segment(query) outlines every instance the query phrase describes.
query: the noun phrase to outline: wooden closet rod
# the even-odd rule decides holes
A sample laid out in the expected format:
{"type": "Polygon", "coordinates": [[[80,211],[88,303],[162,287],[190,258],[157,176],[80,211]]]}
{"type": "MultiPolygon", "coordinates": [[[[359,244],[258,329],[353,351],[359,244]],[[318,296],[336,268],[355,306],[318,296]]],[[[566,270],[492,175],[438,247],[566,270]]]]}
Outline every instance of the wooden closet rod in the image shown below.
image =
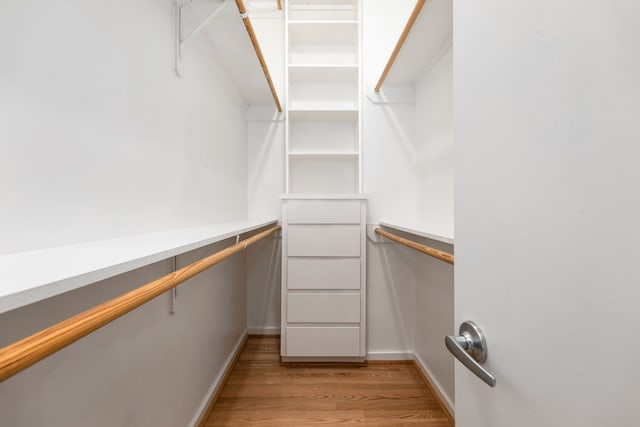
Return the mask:
{"type": "Polygon", "coordinates": [[[250,245],[259,241],[279,230],[280,226],[275,226],[228,247],[165,276],[148,283],[136,289],[94,307],[45,329],[30,336],[0,349],[0,382],[21,371],[83,337],[149,301],[218,263],[245,249],[250,245]]]}
{"type": "Polygon", "coordinates": [[[382,236],[399,243],[416,250],[431,256],[452,265],[454,264],[454,255],[449,253],[432,248],[398,236],[394,234],[390,233],[379,228],[375,228],[375,233],[382,236]]]}
{"type": "Polygon", "coordinates": [[[393,51],[386,65],[380,78],[375,87],[375,91],[379,92],[393,65],[408,36],[424,5],[426,4],[427,0],[418,0],[393,51]]]}
{"type": "Polygon", "coordinates": [[[282,108],[273,82],[262,51],[252,25],[250,19],[247,15],[247,11],[243,0],[236,0],[236,3],[256,53],[273,97],[278,112],[282,112],[282,108]]]}

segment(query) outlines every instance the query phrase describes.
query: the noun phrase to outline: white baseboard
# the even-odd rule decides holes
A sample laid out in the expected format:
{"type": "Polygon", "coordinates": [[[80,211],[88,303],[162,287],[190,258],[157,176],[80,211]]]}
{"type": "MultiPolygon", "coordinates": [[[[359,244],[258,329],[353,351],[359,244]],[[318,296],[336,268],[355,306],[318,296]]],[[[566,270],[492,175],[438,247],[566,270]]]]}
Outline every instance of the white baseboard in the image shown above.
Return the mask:
{"type": "Polygon", "coordinates": [[[249,327],[248,330],[248,334],[251,335],[272,335],[276,336],[281,334],[281,330],[280,327],[249,327]]]}
{"type": "Polygon", "coordinates": [[[371,352],[367,354],[366,360],[375,361],[405,361],[410,360],[408,361],[414,360],[414,353],[406,352],[393,352],[389,353],[379,352],[371,352]]]}
{"type": "Polygon", "coordinates": [[[244,341],[245,341],[248,335],[248,331],[246,329],[236,343],[233,350],[225,361],[223,367],[215,378],[212,384],[207,392],[196,413],[189,424],[190,427],[195,427],[199,426],[203,419],[207,414],[207,411],[214,397],[218,391],[223,386],[222,382],[227,372],[233,368],[232,363],[242,349],[244,341]]]}
{"type": "Polygon", "coordinates": [[[451,416],[454,417],[455,413],[454,406],[453,402],[451,398],[448,394],[444,392],[442,385],[437,381],[432,373],[428,368],[425,362],[416,354],[414,358],[417,368],[421,370],[423,375],[427,378],[430,383],[432,387],[434,392],[438,395],[439,401],[444,405],[451,416]]]}

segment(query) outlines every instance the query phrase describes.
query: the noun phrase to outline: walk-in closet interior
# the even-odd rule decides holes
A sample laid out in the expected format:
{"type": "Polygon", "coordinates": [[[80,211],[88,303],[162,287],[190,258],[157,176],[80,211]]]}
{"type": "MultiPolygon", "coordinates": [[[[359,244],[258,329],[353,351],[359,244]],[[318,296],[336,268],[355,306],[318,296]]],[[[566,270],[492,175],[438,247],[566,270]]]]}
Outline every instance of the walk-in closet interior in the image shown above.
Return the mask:
{"type": "MultiPolygon", "coordinates": [[[[640,7],[624,0],[614,0],[610,15],[564,2],[409,0],[7,0],[0,5],[0,423],[1,427],[61,426],[158,427],[235,425],[212,420],[219,397],[235,391],[253,363],[273,363],[256,391],[278,397],[266,384],[278,384],[281,368],[307,387],[350,375],[347,369],[375,369],[356,390],[390,389],[396,393],[395,407],[380,409],[378,390],[362,400],[360,423],[375,425],[451,425],[491,427],[549,425],[548,418],[520,417],[515,410],[532,404],[542,413],[562,413],[547,401],[530,362],[533,357],[560,380],[575,370],[559,356],[565,331],[579,334],[603,309],[567,283],[589,284],[601,275],[578,230],[600,230],[589,221],[606,216],[613,225],[602,241],[621,235],[606,209],[623,204],[630,219],[640,208],[620,195],[630,169],[623,166],[638,154],[585,155],[568,162],[564,143],[579,134],[586,153],[600,153],[596,135],[636,142],[631,119],[620,119],[620,133],[604,131],[610,119],[637,111],[638,73],[637,45],[624,44],[635,36],[640,7]],[[545,324],[545,308],[557,297],[557,307],[573,307],[561,293],[580,299],[582,324],[535,333],[530,325],[515,333],[518,315],[529,316],[526,325],[545,324]],[[420,383],[420,397],[439,408],[407,416],[409,390],[420,383]],[[477,307],[480,298],[491,298],[494,315],[477,307]],[[458,251],[454,251],[454,171],[456,179],[456,224],[458,251]],[[556,266],[554,257],[573,253],[576,261],[556,266]],[[600,74],[621,70],[604,90],[600,74]],[[393,384],[387,368],[409,373],[393,384]],[[565,289],[553,295],[528,294],[535,289],[565,289]],[[619,189],[602,197],[589,196],[602,187],[619,189]],[[527,333],[547,344],[524,343],[527,333]],[[465,411],[459,419],[455,401],[464,402],[465,411]],[[340,370],[328,380],[323,367],[340,370]],[[494,351],[485,362],[487,341],[494,351]],[[556,246],[541,248],[556,235],[556,246]],[[555,150],[538,147],[553,140],[555,150]],[[477,316],[488,340],[473,322],[477,316]]],[[[242,403],[248,425],[348,424],[346,404],[358,403],[345,386],[342,397],[309,406],[307,422],[282,421],[279,404],[251,413],[256,400],[242,403]],[[328,407],[345,409],[338,418],[322,415],[328,407]]],[[[608,265],[620,266],[606,297],[592,296],[603,303],[618,294],[621,307],[634,299],[614,285],[638,264],[611,258],[608,265]]],[[[629,397],[638,389],[618,375],[628,359],[602,370],[629,397]]],[[[610,326],[631,324],[622,309],[606,311],[610,326]]],[[[589,389],[578,374],[551,390],[589,389]]],[[[570,352],[592,364],[599,352],[581,347],[570,352]]],[[[607,246],[631,256],[638,250],[618,241],[607,246]]],[[[630,426],[626,421],[580,425],[630,426]]],[[[560,416],[556,425],[576,426],[560,416]]]]}
{"type": "Polygon", "coordinates": [[[183,426],[198,425],[247,335],[280,335],[282,362],[325,362],[414,361],[449,412],[453,412],[453,361],[441,341],[453,332],[453,266],[374,233],[377,228],[445,252],[453,253],[452,38],[452,2],[447,0],[385,2],[380,0],[220,0],[108,2],[9,2],[0,19],[4,43],[3,99],[4,140],[2,146],[3,193],[1,259],[3,277],[0,345],[6,346],[239,243],[239,252],[175,287],[155,291],[156,298],[118,318],[74,342],[58,336],[60,350],[0,383],[3,425],[183,426]],[[246,246],[245,239],[276,226],[281,228],[246,246]]]}

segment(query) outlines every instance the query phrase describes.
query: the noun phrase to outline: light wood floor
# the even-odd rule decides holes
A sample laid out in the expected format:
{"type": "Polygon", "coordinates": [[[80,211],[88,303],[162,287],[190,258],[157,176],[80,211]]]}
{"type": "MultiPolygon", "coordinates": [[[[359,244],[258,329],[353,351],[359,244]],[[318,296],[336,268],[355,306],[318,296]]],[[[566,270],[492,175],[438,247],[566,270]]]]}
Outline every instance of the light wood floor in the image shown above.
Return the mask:
{"type": "Polygon", "coordinates": [[[243,351],[205,425],[209,427],[243,425],[283,426],[330,425],[413,426],[452,427],[443,411],[411,363],[371,363],[367,366],[291,366],[279,364],[279,337],[250,337],[243,351]]]}

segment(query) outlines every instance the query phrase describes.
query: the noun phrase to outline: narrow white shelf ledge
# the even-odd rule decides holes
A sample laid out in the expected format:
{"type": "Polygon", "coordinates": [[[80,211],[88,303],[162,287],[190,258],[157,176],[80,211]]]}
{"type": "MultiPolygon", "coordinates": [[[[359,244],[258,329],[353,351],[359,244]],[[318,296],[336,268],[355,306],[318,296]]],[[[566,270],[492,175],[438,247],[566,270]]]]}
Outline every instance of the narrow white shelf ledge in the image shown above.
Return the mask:
{"type": "Polygon", "coordinates": [[[287,66],[290,68],[307,69],[328,69],[332,68],[349,69],[359,69],[359,64],[337,63],[291,63],[287,66]]]}
{"type": "Polygon", "coordinates": [[[454,244],[454,232],[453,227],[435,223],[413,223],[389,221],[380,221],[379,224],[384,227],[396,229],[401,231],[419,236],[449,244],[454,244]]]}
{"type": "Polygon", "coordinates": [[[298,45],[336,45],[349,44],[355,47],[358,43],[358,26],[356,21],[289,21],[289,41],[291,46],[298,45]]]}
{"type": "Polygon", "coordinates": [[[451,0],[430,0],[424,6],[388,75],[385,81],[385,85],[415,85],[428,73],[452,44],[453,36],[453,8],[451,0]]]}
{"type": "Polygon", "coordinates": [[[355,101],[346,101],[339,103],[334,101],[312,100],[297,100],[290,101],[291,108],[289,108],[289,112],[315,111],[320,112],[330,112],[328,111],[338,112],[359,111],[355,106],[355,101]]]}
{"type": "Polygon", "coordinates": [[[290,152],[288,157],[297,158],[356,158],[360,155],[356,152],[290,152]]]}
{"type": "Polygon", "coordinates": [[[321,20],[289,20],[288,23],[293,25],[304,24],[318,24],[323,25],[321,24],[332,25],[339,24],[357,25],[359,21],[355,20],[321,20]]]}
{"type": "Polygon", "coordinates": [[[357,120],[359,111],[355,109],[327,110],[319,110],[315,108],[311,109],[288,109],[290,120],[303,121],[351,121],[353,122],[357,120]]]}
{"type": "Polygon", "coordinates": [[[320,193],[315,194],[313,193],[308,194],[306,193],[289,193],[287,194],[281,194],[281,199],[284,200],[365,200],[369,198],[369,194],[355,193],[328,193],[324,194],[320,193]]]}
{"type": "Polygon", "coordinates": [[[358,66],[322,66],[324,67],[311,66],[289,65],[289,76],[290,84],[352,84],[356,85],[358,78],[358,66]]]}
{"type": "Polygon", "coordinates": [[[0,273],[3,279],[0,289],[0,313],[2,313],[112,277],[231,237],[277,223],[277,218],[259,221],[240,221],[165,231],[28,252],[24,252],[0,256],[0,273]]]}

